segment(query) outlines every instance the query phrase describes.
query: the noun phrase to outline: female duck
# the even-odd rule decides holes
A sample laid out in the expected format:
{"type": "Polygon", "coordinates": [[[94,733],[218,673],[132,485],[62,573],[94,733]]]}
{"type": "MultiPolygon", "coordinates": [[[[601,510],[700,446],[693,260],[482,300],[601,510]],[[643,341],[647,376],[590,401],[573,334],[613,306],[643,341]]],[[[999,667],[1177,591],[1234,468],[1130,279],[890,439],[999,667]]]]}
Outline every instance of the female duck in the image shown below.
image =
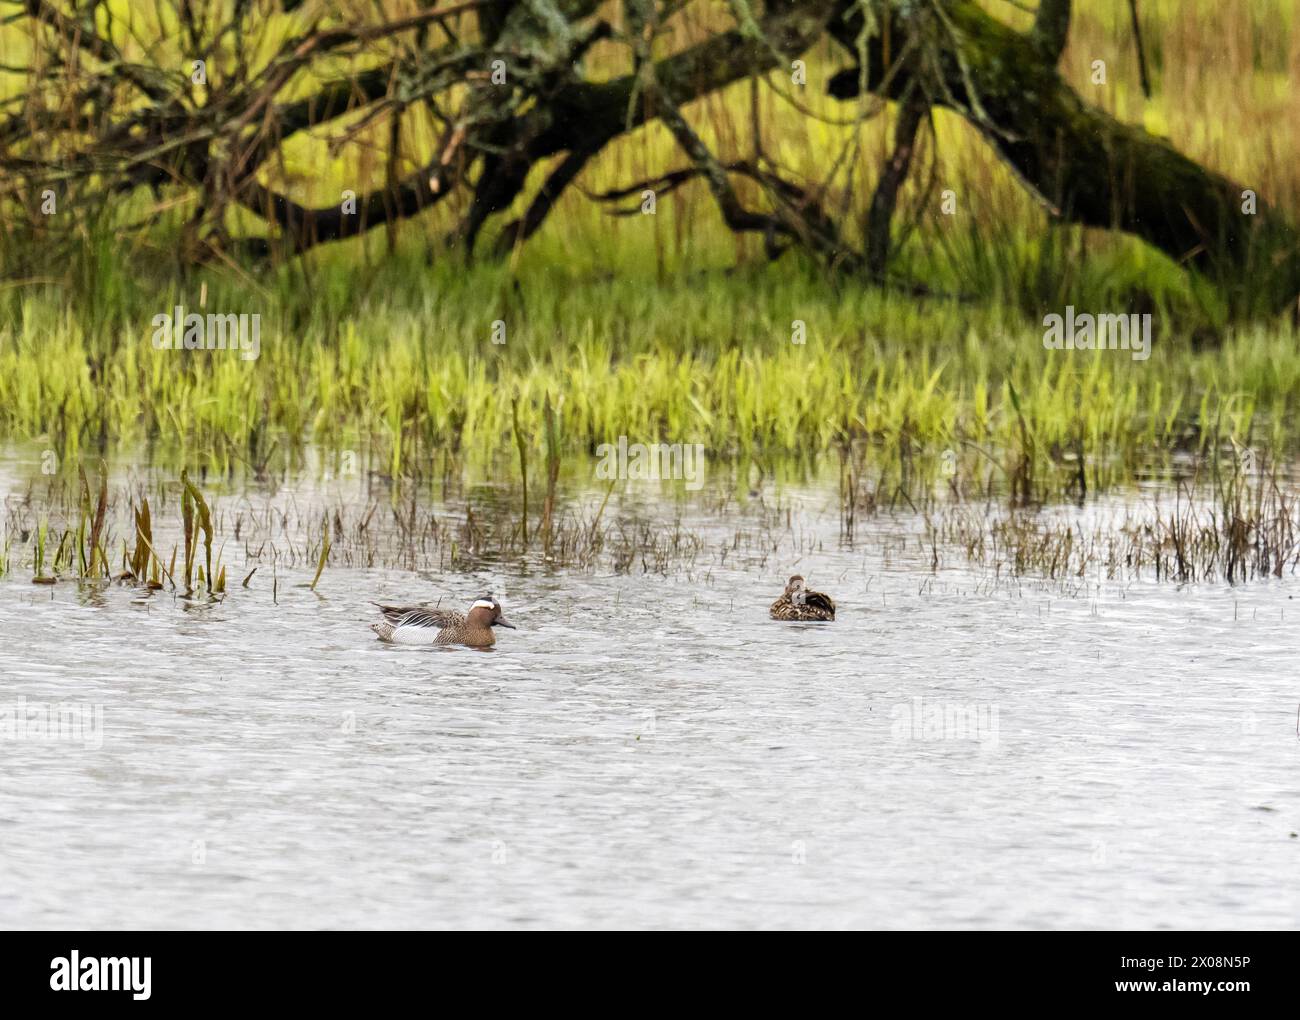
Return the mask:
{"type": "Polygon", "coordinates": [[[770,618],[782,621],[808,622],[813,621],[829,622],[835,619],[835,604],[830,597],[823,593],[807,590],[803,576],[795,575],[790,578],[782,595],[770,607],[770,618]]]}

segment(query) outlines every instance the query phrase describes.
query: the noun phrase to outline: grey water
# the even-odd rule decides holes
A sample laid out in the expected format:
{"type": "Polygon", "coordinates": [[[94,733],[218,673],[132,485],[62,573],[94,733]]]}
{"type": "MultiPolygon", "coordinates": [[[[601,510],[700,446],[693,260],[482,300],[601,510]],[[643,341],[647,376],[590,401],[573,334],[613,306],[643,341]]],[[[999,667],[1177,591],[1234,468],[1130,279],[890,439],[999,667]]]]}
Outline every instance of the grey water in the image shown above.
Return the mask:
{"type": "MultiPolygon", "coordinates": [[[[860,520],[853,543],[842,542],[833,491],[790,490],[795,535],[759,555],[723,556],[735,524],[701,511],[686,522],[706,537],[706,554],[677,569],[570,569],[507,559],[455,570],[331,565],[314,593],[309,562],[280,569],[274,588],[264,570],[211,606],[120,585],[33,585],[18,561],[0,584],[0,925],[6,928],[556,928],[1284,928],[1300,921],[1299,618],[1293,579],[1224,584],[1006,582],[950,557],[935,571],[929,551],[897,538],[917,529],[907,512],[860,520]],[[489,651],[386,646],[374,638],[369,600],[439,601],[461,609],[490,589],[516,625],[489,651]],[[837,599],[838,619],[824,626],[774,623],[766,610],[793,571],[837,599]]],[[[242,545],[225,547],[232,578],[243,577],[242,545]]],[[[17,475],[0,473],[1,497],[19,492],[17,475]]]]}

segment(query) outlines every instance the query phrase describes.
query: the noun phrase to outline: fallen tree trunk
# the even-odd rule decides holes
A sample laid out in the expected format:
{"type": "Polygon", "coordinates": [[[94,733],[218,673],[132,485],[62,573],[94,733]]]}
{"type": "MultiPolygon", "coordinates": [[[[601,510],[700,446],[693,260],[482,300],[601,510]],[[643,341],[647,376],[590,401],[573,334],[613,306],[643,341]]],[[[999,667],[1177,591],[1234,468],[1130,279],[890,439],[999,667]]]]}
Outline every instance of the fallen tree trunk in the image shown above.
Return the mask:
{"type": "MultiPolygon", "coordinates": [[[[1230,289],[1248,289],[1276,309],[1295,302],[1300,292],[1300,238],[1290,220],[1258,198],[1251,213],[1246,186],[1205,168],[1138,126],[1125,124],[1086,102],[1060,77],[1054,61],[1045,60],[1042,39],[1009,29],[968,0],[956,0],[947,7],[949,31],[940,39],[945,92],[933,98],[936,105],[947,105],[966,116],[1058,220],[1129,232],[1230,289]]],[[[834,76],[831,93],[841,98],[856,97],[863,76],[858,66],[834,76]]],[[[837,39],[849,49],[861,23],[851,14],[833,28],[837,39]]],[[[883,72],[878,41],[866,75],[869,89],[882,87],[883,72]]],[[[906,25],[894,22],[891,44],[898,49],[907,43],[906,25]]]]}

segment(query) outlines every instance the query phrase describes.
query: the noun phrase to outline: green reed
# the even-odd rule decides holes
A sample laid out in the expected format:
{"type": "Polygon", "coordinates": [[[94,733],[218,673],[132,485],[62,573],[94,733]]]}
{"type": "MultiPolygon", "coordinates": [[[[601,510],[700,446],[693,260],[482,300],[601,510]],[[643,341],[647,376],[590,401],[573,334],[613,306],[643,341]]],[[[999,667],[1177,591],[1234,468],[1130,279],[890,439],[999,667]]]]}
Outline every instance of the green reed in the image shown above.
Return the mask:
{"type": "MultiPolygon", "coordinates": [[[[1157,326],[1150,361],[1134,362],[1126,352],[1044,351],[1041,325],[1006,309],[857,289],[837,290],[825,281],[784,267],[656,284],[641,280],[573,281],[541,268],[537,284],[506,309],[494,302],[505,269],[436,270],[417,285],[399,264],[376,271],[378,283],[304,305],[286,280],[263,304],[262,348],[255,362],[221,351],[158,351],[150,343],[149,320],[162,307],[197,304],[178,283],[162,297],[148,286],[122,280],[118,311],[94,322],[56,303],[53,294],[26,294],[0,323],[0,434],[42,441],[66,460],[112,443],[151,446],[157,453],[222,472],[298,458],[306,442],[337,450],[355,449],[359,438],[380,455],[389,476],[430,474],[436,458],[448,451],[483,466],[520,444],[545,457],[584,455],[597,444],[626,434],[633,441],[702,442],[714,458],[823,454],[845,441],[864,441],[905,452],[977,446],[1045,459],[1077,442],[1089,463],[1137,465],[1159,451],[1200,450],[1211,432],[1282,452],[1296,448],[1300,358],[1295,331],[1285,324],[1245,326],[1227,332],[1220,345],[1198,349],[1191,337],[1157,326]],[[563,437],[546,427],[547,396],[564,401],[563,437]],[[507,321],[507,343],[492,343],[492,322],[507,321]],[[794,321],[806,323],[806,341],[792,343],[794,321]]],[[[209,307],[243,309],[248,301],[214,273],[207,295],[209,307]]]]}

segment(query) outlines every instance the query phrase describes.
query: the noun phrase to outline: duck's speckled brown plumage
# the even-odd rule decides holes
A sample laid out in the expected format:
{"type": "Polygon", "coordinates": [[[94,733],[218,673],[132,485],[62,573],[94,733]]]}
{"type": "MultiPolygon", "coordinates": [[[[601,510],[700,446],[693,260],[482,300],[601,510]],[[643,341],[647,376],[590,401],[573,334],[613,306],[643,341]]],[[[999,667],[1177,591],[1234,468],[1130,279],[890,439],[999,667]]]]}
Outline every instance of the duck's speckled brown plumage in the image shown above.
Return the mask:
{"type": "Polygon", "coordinates": [[[463,645],[478,648],[486,648],[495,644],[494,626],[515,627],[502,616],[500,604],[490,596],[475,602],[468,614],[424,605],[393,605],[374,603],[384,615],[385,621],[372,625],[372,629],[384,641],[403,644],[463,645]]]}
{"type": "Polygon", "coordinates": [[[832,599],[823,593],[811,591],[806,588],[803,577],[796,574],[790,578],[782,595],[770,606],[770,615],[774,620],[801,622],[826,622],[833,621],[835,617],[835,605],[832,599]]]}

